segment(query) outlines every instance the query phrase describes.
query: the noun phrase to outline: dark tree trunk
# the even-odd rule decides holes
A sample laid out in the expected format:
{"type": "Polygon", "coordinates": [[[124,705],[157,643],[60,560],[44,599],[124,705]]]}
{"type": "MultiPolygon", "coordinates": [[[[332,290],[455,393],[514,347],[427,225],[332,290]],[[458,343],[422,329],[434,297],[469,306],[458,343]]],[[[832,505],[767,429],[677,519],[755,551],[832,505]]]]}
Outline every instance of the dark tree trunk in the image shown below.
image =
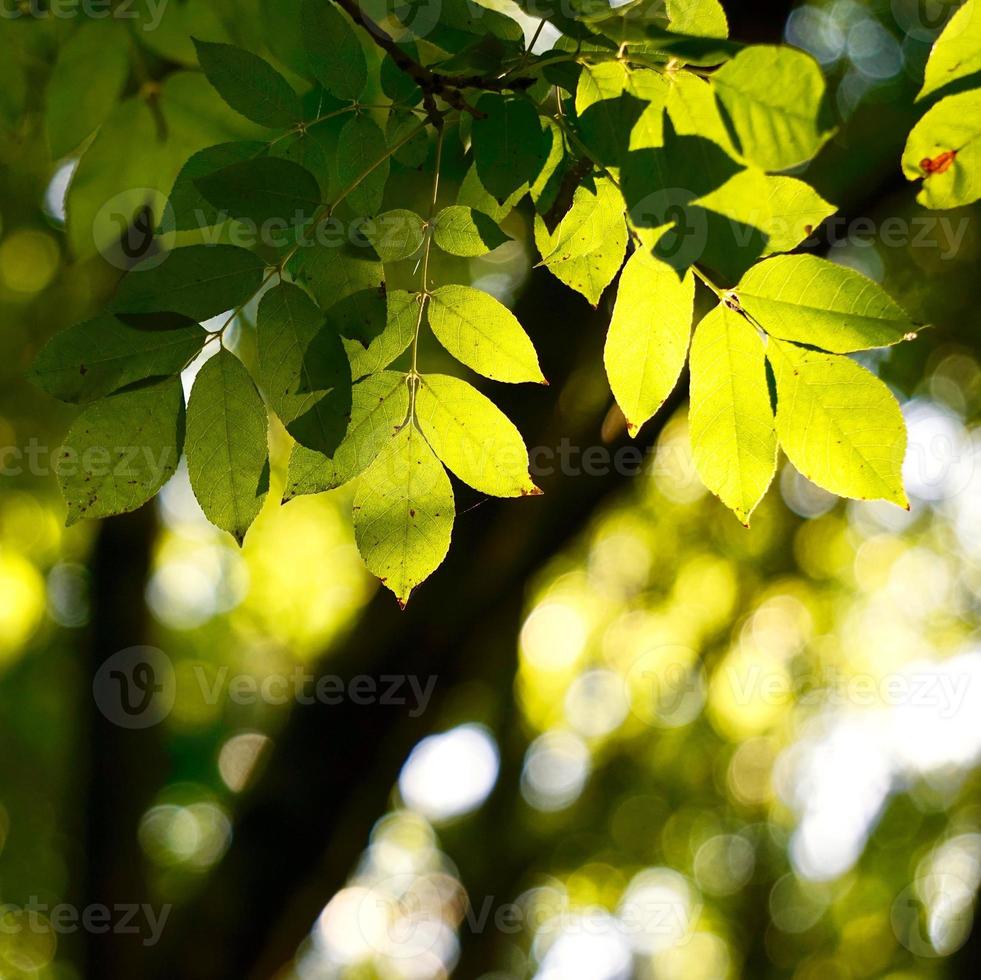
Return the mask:
{"type": "MultiPolygon", "coordinates": [[[[101,523],[90,562],[92,615],[86,652],[88,682],[83,691],[83,721],[87,735],[87,765],[81,766],[86,800],[81,873],[74,886],[75,901],[81,910],[99,906],[139,905],[148,901],[143,858],[137,836],[140,819],[166,775],[167,767],[158,725],[136,730],[119,725],[120,716],[104,698],[94,696],[92,683],[105,661],[121,650],[147,643],[148,619],[145,592],[157,522],[152,504],[134,513],[115,517],[101,523]]],[[[103,980],[126,980],[145,975],[147,950],[143,945],[146,935],[101,928],[84,930],[86,976],[103,980]]]]}

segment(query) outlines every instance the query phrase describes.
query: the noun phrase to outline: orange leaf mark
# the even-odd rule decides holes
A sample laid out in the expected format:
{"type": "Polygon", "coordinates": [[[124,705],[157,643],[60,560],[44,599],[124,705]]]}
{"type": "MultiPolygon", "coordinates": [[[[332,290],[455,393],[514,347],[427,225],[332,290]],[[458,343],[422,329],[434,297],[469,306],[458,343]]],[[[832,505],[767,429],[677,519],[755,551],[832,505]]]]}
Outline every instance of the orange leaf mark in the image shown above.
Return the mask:
{"type": "Polygon", "coordinates": [[[940,154],[933,159],[927,158],[923,159],[920,163],[920,167],[927,176],[946,172],[952,164],[957,154],[957,150],[950,150],[940,154]]]}

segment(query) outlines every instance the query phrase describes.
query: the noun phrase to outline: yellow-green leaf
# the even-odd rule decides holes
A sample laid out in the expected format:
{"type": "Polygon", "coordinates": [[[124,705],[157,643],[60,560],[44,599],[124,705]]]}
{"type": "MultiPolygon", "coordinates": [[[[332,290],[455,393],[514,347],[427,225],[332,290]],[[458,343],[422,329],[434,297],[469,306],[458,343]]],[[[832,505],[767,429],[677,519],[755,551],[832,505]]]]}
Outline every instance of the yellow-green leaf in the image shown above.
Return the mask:
{"type": "Polygon", "coordinates": [[[761,262],[748,271],[737,287],[739,301],[769,335],[839,353],[894,345],[917,329],[908,316],[879,285],[855,270],[809,255],[786,255],[761,262]]]}
{"type": "Polygon", "coordinates": [[[208,519],[218,527],[231,533],[240,544],[263,504],[269,487],[269,470],[266,409],[249,373],[234,354],[223,348],[205,363],[196,377],[188,403],[186,452],[189,478],[195,495],[208,519]]]}
{"type": "Polygon", "coordinates": [[[604,360],[612,391],[627,420],[628,428],[632,436],[657,411],[676,385],[686,359],[693,315],[694,279],[690,271],[681,280],[671,267],[639,249],[629,259],[620,278],[616,302],[605,345],[604,360]]]}
{"type": "Polygon", "coordinates": [[[433,290],[428,306],[429,323],[434,334],[447,351],[468,367],[491,379],[506,382],[545,382],[532,341],[511,311],[489,294],[471,286],[447,285],[433,290]]]}
{"type": "Polygon", "coordinates": [[[185,412],[183,392],[180,380],[174,377],[157,384],[132,388],[92,403],[76,418],[58,455],[56,470],[61,490],[68,506],[67,526],[85,518],[99,518],[136,510],[155,494],[176,470],[184,440],[185,412]]]}
{"type": "Polygon", "coordinates": [[[742,316],[723,303],[705,316],[695,329],[691,347],[689,429],[694,461],[701,480],[745,524],[770,485],[776,470],[777,442],[767,381],[763,343],[758,331],[742,316]]]}
{"type": "Polygon", "coordinates": [[[849,498],[886,500],[908,508],[901,472],[906,448],[906,431],[899,405],[885,384],[850,358],[812,351],[770,338],[766,353],[777,381],[776,427],[780,444],[799,473],[830,492],[849,498]]]}
{"type": "Polygon", "coordinates": [[[506,242],[511,240],[489,216],[475,209],[459,205],[455,205],[443,209],[436,217],[433,230],[435,243],[446,252],[463,257],[474,257],[483,255],[506,242]]]}
{"type": "Polygon", "coordinates": [[[623,263],[628,238],[622,194],[610,180],[598,179],[593,189],[581,185],[575,192],[572,206],[553,233],[549,233],[542,218],[535,217],[535,241],[546,267],[561,281],[584,296],[592,305],[597,306],[604,291],[614,278],[623,263]]]}
{"type": "Polygon", "coordinates": [[[981,89],[973,89],[943,99],[929,110],[911,131],[902,159],[903,172],[909,180],[923,180],[917,200],[923,206],[934,209],[948,209],[971,203],[981,198],[981,89]]]}
{"type": "Polygon", "coordinates": [[[815,155],[832,132],[823,119],[825,84],[819,65],[808,55],[791,47],[760,45],[744,49],[712,76],[712,84],[731,119],[746,159],[769,171],[783,170],[807,161],[815,155]]]}
{"type": "Polygon", "coordinates": [[[520,433],[510,420],[488,398],[464,381],[446,375],[424,375],[420,380],[416,395],[415,410],[420,429],[441,461],[461,480],[481,492],[500,497],[531,496],[540,492],[530,477],[528,454],[520,433]]]}
{"type": "Polygon", "coordinates": [[[934,45],[927,62],[923,87],[917,97],[917,101],[944,88],[948,84],[981,72],[981,5],[975,0],[968,0],[952,16],[934,45]]]}
{"type": "Polygon", "coordinates": [[[409,394],[405,376],[399,372],[383,371],[365,378],[353,386],[349,421],[342,440],[332,454],[326,455],[297,443],[293,448],[289,462],[284,502],[300,495],[319,493],[341,486],[354,478],[370,465],[384,445],[406,420],[409,409],[409,394]]]}
{"type": "Polygon", "coordinates": [[[410,422],[402,427],[359,479],[353,503],[354,527],[357,545],[366,565],[394,594],[403,608],[413,589],[431,575],[442,562],[449,548],[454,517],[454,495],[446,472],[418,428],[410,422]]]}

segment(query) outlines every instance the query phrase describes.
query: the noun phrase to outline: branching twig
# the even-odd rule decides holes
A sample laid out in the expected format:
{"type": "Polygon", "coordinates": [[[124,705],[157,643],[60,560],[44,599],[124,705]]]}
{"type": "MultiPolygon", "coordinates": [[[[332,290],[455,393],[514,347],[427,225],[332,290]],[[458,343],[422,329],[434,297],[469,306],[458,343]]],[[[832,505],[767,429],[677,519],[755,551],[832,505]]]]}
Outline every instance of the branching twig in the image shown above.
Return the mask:
{"type": "Polygon", "coordinates": [[[415,81],[423,93],[424,105],[432,121],[436,123],[436,110],[435,98],[439,97],[450,106],[462,112],[466,112],[477,118],[483,118],[484,114],[471,105],[463,94],[463,90],[472,88],[495,92],[506,90],[522,90],[535,83],[535,78],[508,78],[482,75],[460,76],[448,76],[432,70],[415,59],[404,50],[392,36],[365,14],[357,0],[336,0],[337,4],[359,25],[367,31],[375,43],[391,57],[396,67],[415,81]]]}

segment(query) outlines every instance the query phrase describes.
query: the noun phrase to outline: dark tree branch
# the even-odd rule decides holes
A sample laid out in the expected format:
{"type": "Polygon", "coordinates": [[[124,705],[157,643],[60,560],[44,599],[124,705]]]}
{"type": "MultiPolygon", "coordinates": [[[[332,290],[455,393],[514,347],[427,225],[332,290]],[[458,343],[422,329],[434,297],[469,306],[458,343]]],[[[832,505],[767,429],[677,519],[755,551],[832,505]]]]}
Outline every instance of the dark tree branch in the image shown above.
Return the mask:
{"type": "Polygon", "coordinates": [[[433,118],[433,99],[438,96],[451,107],[470,114],[476,118],[483,118],[484,114],[469,104],[463,93],[464,89],[473,88],[494,92],[523,90],[536,82],[534,78],[516,78],[496,77],[487,75],[449,76],[432,70],[409,55],[388,32],[365,14],[357,0],[334,0],[355,22],[366,30],[374,42],[387,53],[398,68],[415,81],[423,93],[429,115],[433,118]]]}
{"type": "MultiPolygon", "coordinates": [[[[102,522],[90,562],[92,613],[87,656],[88,681],[82,693],[88,741],[87,791],[82,872],[72,888],[79,908],[138,904],[148,901],[143,871],[146,863],[136,835],[140,819],[166,776],[167,766],[160,725],[139,730],[123,728],[103,712],[93,695],[92,680],[105,660],[120,650],[147,643],[148,615],[144,594],[157,524],[152,505],[102,522]]],[[[146,952],[141,936],[109,930],[85,932],[85,975],[110,980],[126,980],[146,974],[146,952]]]]}

